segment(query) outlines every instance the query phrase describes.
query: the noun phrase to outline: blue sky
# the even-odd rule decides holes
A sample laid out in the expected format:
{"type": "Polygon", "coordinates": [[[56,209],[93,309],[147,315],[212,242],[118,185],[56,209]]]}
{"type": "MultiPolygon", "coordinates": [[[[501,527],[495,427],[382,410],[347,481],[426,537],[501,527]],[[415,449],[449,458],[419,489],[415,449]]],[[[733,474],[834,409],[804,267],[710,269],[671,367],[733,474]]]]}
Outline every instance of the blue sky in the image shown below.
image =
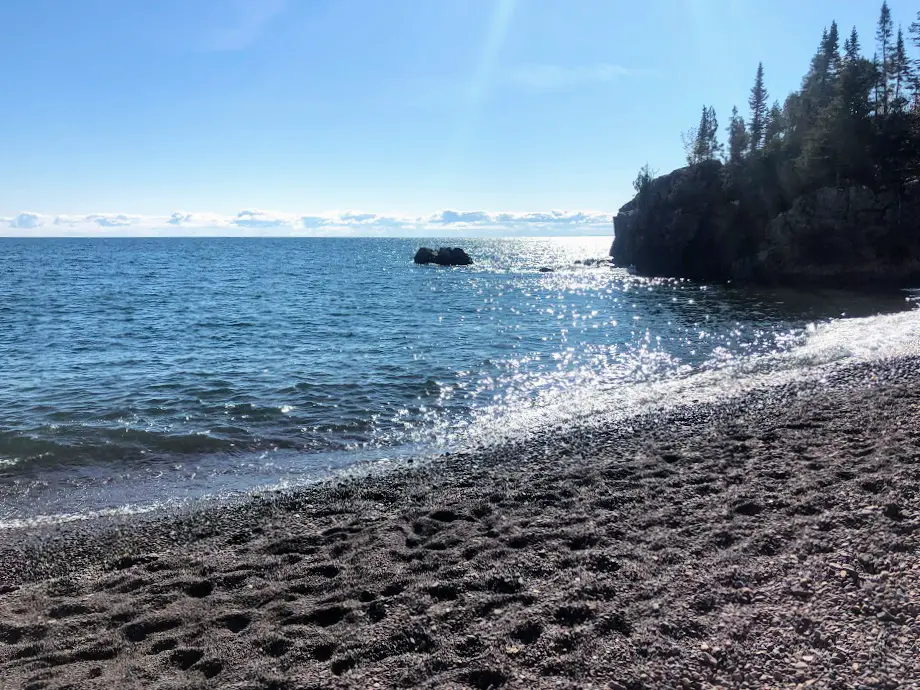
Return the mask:
{"type": "MultiPolygon", "coordinates": [[[[758,61],[764,61],[768,90],[780,100],[799,84],[824,28],[834,17],[845,31],[855,24],[870,54],[879,3],[869,0],[446,0],[79,0],[7,0],[0,5],[0,89],[6,96],[0,119],[0,234],[175,234],[183,232],[240,232],[390,234],[481,232],[536,234],[609,233],[609,215],[632,196],[631,180],[644,162],[664,172],[682,164],[681,131],[695,124],[702,103],[714,104],[724,128],[733,103],[744,110],[758,61]]],[[[916,3],[892,0],[894,18],[906,26],[916,17],[916,3]]]]}

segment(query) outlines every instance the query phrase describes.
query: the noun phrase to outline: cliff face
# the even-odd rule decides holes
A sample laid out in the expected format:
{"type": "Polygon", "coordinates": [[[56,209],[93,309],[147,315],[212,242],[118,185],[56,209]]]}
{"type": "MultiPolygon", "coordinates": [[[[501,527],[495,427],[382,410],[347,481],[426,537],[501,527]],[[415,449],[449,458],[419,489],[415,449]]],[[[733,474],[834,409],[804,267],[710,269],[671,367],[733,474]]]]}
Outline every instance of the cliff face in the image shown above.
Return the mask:
{"type": "Polygon", "coordinates": [[[652,181],[648,188],[620,210],[614,220],[615,236],[611,254],[617,264],[623,266],[634,265],[637,272],[643,275],[688,277],[704,280],[722,280],[730,278],[730,266],[735,257],[734,240],[730,231],[737,223],[738,208],[727,199],[723,189],[721,164],[715,161],[677,170],[652,181]]]}
{"type": "Polygon", "coordinates": [[[877,193],[865,187],[825,188],[794,198],[784,211],[777,213],[763,200],[771,195],[729,182],[727,171],[720,163],[715,161],[680,169],[651,181],[649,187],[623,207],[614,219],[615,237],[610,253],[618,266],[633,266],[640,275],[682,277],[710,281],[730,280],[770,284],[872,287],[920,285],[920,190],[916,184],[900,195],[893,192],[877,193]]]}

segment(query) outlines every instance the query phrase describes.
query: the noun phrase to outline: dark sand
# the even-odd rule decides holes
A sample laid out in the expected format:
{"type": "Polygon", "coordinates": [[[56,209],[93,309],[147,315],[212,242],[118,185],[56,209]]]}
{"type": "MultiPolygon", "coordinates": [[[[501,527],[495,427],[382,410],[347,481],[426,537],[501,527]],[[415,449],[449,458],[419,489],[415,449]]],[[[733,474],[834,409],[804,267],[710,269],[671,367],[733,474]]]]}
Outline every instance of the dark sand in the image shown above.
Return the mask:
{"type": "Polygon", "coordinates": [[[496,688],[704,688],[709,687],[920,688],[920,493],[920,360],[904,359],[843,370],[828,381],[757,392],[724,404],[688,407],[600,430],[571,430],[473,456],[450,456],[428,465],[181,518],[88,524],[0,535],[0,685],[4,688],[363,688],[367,687],[496,688]]]}

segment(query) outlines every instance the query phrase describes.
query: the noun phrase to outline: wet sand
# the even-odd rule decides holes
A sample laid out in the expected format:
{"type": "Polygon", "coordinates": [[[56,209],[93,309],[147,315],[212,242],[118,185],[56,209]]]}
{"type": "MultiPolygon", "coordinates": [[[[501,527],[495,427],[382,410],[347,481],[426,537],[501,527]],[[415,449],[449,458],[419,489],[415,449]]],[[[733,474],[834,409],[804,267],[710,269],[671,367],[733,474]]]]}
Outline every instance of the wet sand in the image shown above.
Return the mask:
{"type": "Polygon", "coordinates": [[[615,424],[557,431],[475,455],[450,455],[432,463],[180,517],[104,522],[0,533],[0,688],[365,688],[369,687],[490,688],[920,688],[920,359],[901,359],[843,369],[826,380],[754,392],[724,403],[680,408],[615,424]]]}

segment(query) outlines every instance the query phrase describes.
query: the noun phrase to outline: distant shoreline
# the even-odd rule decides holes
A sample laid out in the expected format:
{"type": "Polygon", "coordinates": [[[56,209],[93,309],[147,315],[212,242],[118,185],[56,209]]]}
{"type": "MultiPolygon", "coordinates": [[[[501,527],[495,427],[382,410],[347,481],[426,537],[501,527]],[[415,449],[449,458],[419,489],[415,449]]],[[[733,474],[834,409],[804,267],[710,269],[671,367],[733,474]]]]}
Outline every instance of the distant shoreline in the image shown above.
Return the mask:
{"type": "Polygon", "coordinates": [[[920,357],[843,367],[826,380],[758,391],[721,404],[684,407],[662,415],[644,415],[619,428],[563,431],[477,456],[447,456],[437,464],[332,484],[179,519],[130,521],[103,529],[67,526],[0,541],[0,633],[0,673],[14,688],[42,678],[87,687],[278,687],[354,687],[410,685],[440,687],[626,687],[788,686],[814,679],[813,687],[886,686],[919,677],[920,607],[907,593],[920,587],[916,560],[920,448],[920,357]]]}

